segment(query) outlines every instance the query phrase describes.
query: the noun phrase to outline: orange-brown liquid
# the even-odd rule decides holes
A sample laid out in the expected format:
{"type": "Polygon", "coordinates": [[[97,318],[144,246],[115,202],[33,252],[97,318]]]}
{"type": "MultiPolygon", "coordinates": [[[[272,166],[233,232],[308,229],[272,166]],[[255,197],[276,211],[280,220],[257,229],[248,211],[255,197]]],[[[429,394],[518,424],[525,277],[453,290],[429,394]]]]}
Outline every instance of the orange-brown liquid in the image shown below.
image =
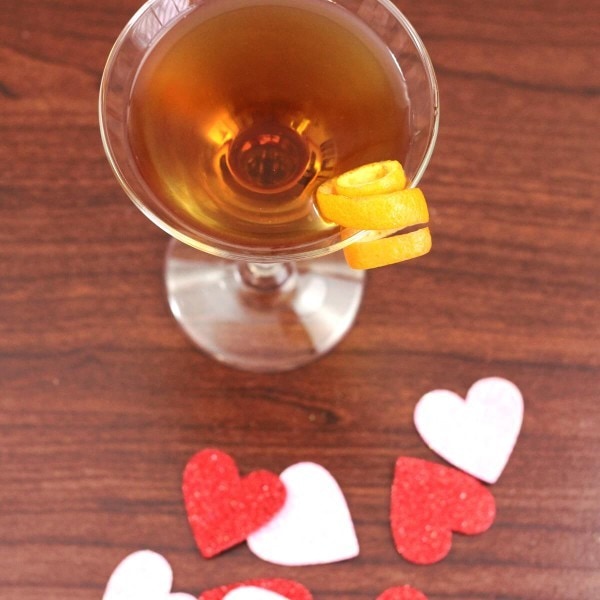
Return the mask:
{"type": "Polygon", "coordinates": [[[129,116],[130,145],[139,169],[155,197],[180,222],[197,231],[199,236],[210,236],[247,247],[285,248],[305,244],[329,236],[334,226],[321,219],[313,204],[314,189],[326,178],[365,163],[392,158],[404,160],[409,142],[408,105],[402,73],[387,47],[350,12],[324,0],[216,0],[199,7],[175,24],[152,48],[139,71],[132,93],[129,116]]]}

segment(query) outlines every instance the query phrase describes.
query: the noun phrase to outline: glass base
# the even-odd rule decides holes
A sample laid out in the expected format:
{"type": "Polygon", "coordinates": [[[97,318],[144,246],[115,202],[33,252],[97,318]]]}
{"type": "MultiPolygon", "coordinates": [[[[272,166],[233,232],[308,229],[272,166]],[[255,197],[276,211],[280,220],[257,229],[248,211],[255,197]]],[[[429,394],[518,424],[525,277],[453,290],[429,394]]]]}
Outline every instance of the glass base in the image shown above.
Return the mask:
{"type": "Polygon", "coordinates": [[[332,349],[352,326],[360,305],[364,284],[365,272],[349,269],[340,251],[317,259],[288,263],[261,264],[251,263],[238,263],[215,257],[194,249],[173,239],[169,245],[166,258],[165,277],[169,302],[172,312],[185,333],[198,347],[219,361],[240,369],[258,372],[274,372],[290,370],[311,362],[332,349]]]}

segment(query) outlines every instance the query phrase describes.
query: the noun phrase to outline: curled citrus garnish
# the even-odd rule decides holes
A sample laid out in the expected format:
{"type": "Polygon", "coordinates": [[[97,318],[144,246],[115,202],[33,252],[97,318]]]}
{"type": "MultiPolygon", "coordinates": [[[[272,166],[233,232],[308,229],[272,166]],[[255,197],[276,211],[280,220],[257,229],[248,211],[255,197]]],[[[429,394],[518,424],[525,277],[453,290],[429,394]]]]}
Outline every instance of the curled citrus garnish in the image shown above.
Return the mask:
{"type": "Polygon", "coordinates": [[[406,177],[402,165],[397,161],[380,161],[382,162],[373,163],[362,166],[342,174],[335,179],[335,188],[337,193],[349,196],[361,196],[385,193],[394,190],[403,190],[406,186],[406,177]]]}
{"type": "Polygon", "coordinates": [[[429,228],[425,227],[411,232],[375,240],[354,243],[344,248],[344,255],[349,266],[355,269],[369,269],[401,262],[427,254],[431,248],[431,237],[429,228]]]}
{"type": "Polygon", "coordinates": [[[428,227],[407,233],[385,238],[383,230],[389,234],[405,228],[427,223],[429,219],[428,208],[423,194],[419,188],[406,188],[406,177],[399,161],[381,161],[356,168],[323,183],[316,191],[318,209],[325,218],[343,227],[373,231],[371,238],[347,246],[344,251],[347,262],[352,268],[367,269],[407,260],[428,253],[431,247],[431,237],[428,227]]]}
{"type": "Polygon", "coordinates": [[[326,218],[341,226],[358,229],[401,229],[415,224],[428,222],[429,218],[426,201],[420,189],[416,188],[402,189],[386,193],[361,196],[350,196],[341,194],[336,191],[334,182],[326,182],[317,189],[317,200],[320,212],[326,218]]]}

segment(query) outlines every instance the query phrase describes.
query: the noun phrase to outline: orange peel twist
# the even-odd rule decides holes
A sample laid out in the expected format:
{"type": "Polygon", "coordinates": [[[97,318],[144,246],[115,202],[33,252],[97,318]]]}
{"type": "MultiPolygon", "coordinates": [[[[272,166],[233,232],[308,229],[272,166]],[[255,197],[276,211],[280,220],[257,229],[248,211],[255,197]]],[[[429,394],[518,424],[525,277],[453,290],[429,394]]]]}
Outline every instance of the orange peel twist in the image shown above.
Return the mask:
{"type": "Polygon", "coordinates": [[[344,249],[345,257],[350,267],[357,269],[369,269],[399,262],[425,255],[431,248],[431,235],[428,227],[383,238],[385,229],[390,233],[410,227],[426,224],[430,218],[425,198],[420,188],[406,188],[407,179],[399,161],[383,161],[364,165],[325,182],[317,189],[316,196],[317,206],[323,217],[343,227],[372,231],[378,238],[351,244],[344,249]]]}

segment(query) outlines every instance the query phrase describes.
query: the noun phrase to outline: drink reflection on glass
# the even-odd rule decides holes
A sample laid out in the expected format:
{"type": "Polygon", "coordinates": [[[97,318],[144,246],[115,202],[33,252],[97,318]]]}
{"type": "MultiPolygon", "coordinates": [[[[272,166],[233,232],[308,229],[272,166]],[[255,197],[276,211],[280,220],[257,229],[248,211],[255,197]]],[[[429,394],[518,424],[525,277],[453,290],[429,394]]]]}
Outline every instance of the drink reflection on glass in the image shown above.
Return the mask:
{"type": "Polygon", "coordinates": [[[314,204],[315,190],[324,180],[365,163],[391,159],[402,161],[411,186],[418,184],[433,150],[437,131],[438,97],[433,69],[421,41],[403,15],[386,0],[150,0],[139,10],[118,38],[107,62],[100,93],[100,120],[104,146],[114,172],[130,198],[154,222],[173,236],[167,254],[165,274],[169,301],[175,317],[192,341],[214,357],[238,368],[257,371],[282,371],[305,364],[331,349],[351,327],[362,297],[364,273],[348,268],[338,249],[363,237],[364,231],[346,232],[320,216],[314,204]]]}

